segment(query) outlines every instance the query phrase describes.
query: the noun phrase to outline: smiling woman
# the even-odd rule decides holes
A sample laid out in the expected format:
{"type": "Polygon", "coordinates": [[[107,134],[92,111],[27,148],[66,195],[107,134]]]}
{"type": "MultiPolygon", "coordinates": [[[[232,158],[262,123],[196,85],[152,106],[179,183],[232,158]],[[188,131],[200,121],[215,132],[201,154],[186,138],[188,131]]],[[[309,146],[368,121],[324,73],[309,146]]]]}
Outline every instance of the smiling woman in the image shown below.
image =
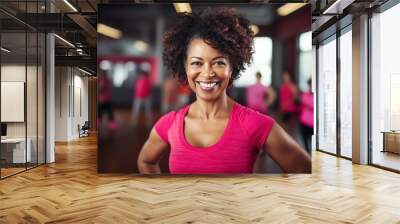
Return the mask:
{"type": "Polygon", "coordinates": [[[228,59],[217,50],[208,45],[203,39],[198,38],[192,40],[187,51],[187,61],[185,65],[185,69],[187,74],[187,81],[192,90],[196,93],[197,97],[208,101],[217,100],[218,97],[222,96],[229,84],[231,77],[232,70],[228,59]]]}
{"type": "Polygon", "coordinates": [[[210,174],[233,173],[251,173],[259,151],[263,150],[274,159],[285,172],[292,173],[311,173],[311,160],[305,152],[271,117],[259,113],[237,103],[227,96],[226,90],[244,69],[246,64],[250,63],[253,51],[253,34],[249,27],[249,21],[232,10],[225,9],[198,14],[178,14],[178,23],[164,36],[164,61],[167,68],[181,81],[188,85],[196,95],[196,102],[165,115],[156,123],[142,149],[138,159],[138,166],[141,173],[148,174],[156,174],[161,172],[158,164],[164,153],[170,148],[169,166],[171,174],[210,174]]]}

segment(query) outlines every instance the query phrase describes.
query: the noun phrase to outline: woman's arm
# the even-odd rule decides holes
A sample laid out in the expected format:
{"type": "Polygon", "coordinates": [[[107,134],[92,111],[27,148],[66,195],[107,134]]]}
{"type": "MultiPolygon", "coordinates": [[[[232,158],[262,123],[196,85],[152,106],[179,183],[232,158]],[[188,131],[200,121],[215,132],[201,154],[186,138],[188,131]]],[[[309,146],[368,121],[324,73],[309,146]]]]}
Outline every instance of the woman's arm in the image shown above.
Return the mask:
{"type": "Polygon", "coordinates": [[[276,122],[271,130],[271,131],[267,140],[264,145],[264,151],[269,154],[274,161],[287,173],[311,173],[311,159],[307,152],[298,145],[293,138],[288,135],[276,122]]]}
{"type": "Polygon", "coordinates": [[[169,145],[161,139],[161,138],[157,133],[154,128],[153,128],[148,139],[143,146],[139,155],[138,160],[138,164],[139,172],[142,174],[161,174],[161,170],[160,169],[159,164],[158,164],[163,154],[169,149],[169,145]]]}

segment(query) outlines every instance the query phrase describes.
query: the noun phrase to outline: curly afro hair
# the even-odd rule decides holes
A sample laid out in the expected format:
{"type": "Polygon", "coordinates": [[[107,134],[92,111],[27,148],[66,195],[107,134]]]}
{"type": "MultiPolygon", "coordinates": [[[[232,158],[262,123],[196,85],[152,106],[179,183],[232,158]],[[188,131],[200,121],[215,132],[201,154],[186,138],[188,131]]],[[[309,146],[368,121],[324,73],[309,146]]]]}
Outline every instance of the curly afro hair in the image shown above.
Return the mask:
{"type": "Polygon", "coordinates": [[[253,51],[253,39],[254,35],[250,27],[250,22],[245,18],[237,13],[232,9],[220,9],[218,10],[209,10],[196,14],[182,13],[178,13],[177,19],[177,23],[165,34],[163,42],[164,46],[163,56],[164,64],[181,82],[186,83],[187,79],[185,69],[185,64],[188,46],[191,40],[198,38],[204,39],[206,43],[218,50],[228,58],[232,67],[232,74],[230,84],[240,77],[240,72],[244,70],[246,64],[251,63],[253,51]]]}

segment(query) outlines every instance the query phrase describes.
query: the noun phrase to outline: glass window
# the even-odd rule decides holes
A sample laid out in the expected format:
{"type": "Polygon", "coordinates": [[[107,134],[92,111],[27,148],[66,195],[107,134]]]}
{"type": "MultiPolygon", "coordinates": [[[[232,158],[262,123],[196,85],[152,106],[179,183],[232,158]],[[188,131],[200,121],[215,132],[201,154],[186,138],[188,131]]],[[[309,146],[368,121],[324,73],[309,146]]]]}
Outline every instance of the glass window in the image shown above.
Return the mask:
{"type": "Polygon", "coordinates": [[[38,39],[37,32],[32,31],[28,31],[27,36],[27,78],[26,82],[27,86],[27,97],[26,101],[27,107],[26,106],[27,120],[27,138],[31,153],[30,154],[30,158],[27,164],[28,169],[29,168],[37,165],[37,148],[38,144],[37,139],[37,116],[38,118],[37,109],[37,80],[38,70],[37,66],[38,60],[37,53],[37,43],[38,39]]]}
{"type": "Polygon", "coordinates": [[[298,41],[299,49],[299,86],[301,91],[308,91],[308,87],[307,82],[311,77],[311,73],[312,73],[311,69],[312,53],[312,32],[310,31],[311,32],[306,32],[301,34],[299,37],[298,41]]]}
{"type": "Polygon", "coordinates": [[[319,111],[318,116],[318,146],[320,150],[326,151],[332,153],[336,153],[336,41],[335,37],[332,37],[333,40],[319,46],[318,51],[318,90],[318,101],[319,99],[318,108],[319,111]]]}
{"type": "Polygon", "coordinates": [[[248,66],[246,68],[239,79],[234,82],[234,85],[238,87],[245,87],[255,83],[257,78],[255,76],[256,72],[260,72],[262,74],[262,78],[261,82],[265,85],[270,85],[271,81],[271,71],[272,49],[272,39],[268,37],[254,37],[254,50],[253,59],[252,63],[248,66]]]}
{"type": "Polygon", "coordinates": [[[394,169],[400,170],[400,101],[398,97],[400,94],[400,63],[397,55],[400,50],[400,45],[397,43],[400,38],[400,33],[393,27],[397,27],[400,20],[400,4],[399,4],[379,14],[374,15],[371,20],[372,32],[371,40],[372,44],[371,54],[372,64],[371,90],[372,94],[371,101],[371,110],[372,158],[372,163],[394,169]]]}
{"type": "Polygon", "coordinates": [[[0,108],[1,112],[1,122],[6,132],[2,133],[1,146],[1,176],[5,177],[25,170],[25,163],[31,160],[30,142],[26,140],[25,98],[26,84],[26,32],[1,32],[1,78],[1,104],[0,108]]]}
{"type": "Polygon", "coordinates": [[[340,123],[341,130],[340,135],[341,133],[340,143],[341,141],[341,155],[347,157],[352,158],[352,34],[351,30],[341,35],[340,40],[340,104],[340,117],[341,125],[340,123]]]}
{"type": "MultiPolygon", "coordinates": [[[[1,56],[0,60],[1,74],[0,78],[1,84],[1,136],[2,136],[0,148],[0,177],[3,178],[36,166],[41,163],[45,163],[45,112],[45,89],[45,78],[44,74],[45,56],[45,35],[37,30],[22,23],[0,12],[0,17],[9,21],[0,25],[0,38],[1,56]]],[[[10,9],[19,9],[20,16],[25,12],[34,14],[40,12],[39,2],[43,6],[45,1],[25,2],[21,2],[15,3],[11,2],[7,3],[0,3],[0,6],[8,7],[10,9]]]]}

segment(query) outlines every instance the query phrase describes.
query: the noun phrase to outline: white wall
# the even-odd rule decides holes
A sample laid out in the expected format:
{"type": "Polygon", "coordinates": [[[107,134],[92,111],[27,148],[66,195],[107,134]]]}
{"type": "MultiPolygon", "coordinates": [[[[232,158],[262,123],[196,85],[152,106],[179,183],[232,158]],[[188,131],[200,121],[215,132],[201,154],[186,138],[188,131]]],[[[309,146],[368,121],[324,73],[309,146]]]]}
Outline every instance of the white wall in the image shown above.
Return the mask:
{"type": "MultiPolygon", "coordinates": [[[[42,67],[39,65],[38,67],[30,65],[26,66],[23,64],[3,64],[1,67],[1,82],[24,82],[26,86],[26,98],[23,103],[24,105],[20,109],[22,113],[26,113],[26,120],[21,122],[7,122],[7,137],[12,138],[23,138],[27,136],[31,143],[30,147],[32,152],[32,161],[35,162],[38,157],[40,163],[44,163],[44,154],[45,147],[44,136],[45,132],[44,128],[45,124],[44,115],[44,102],[45,98],[44,93],[44,75],[42,72],[42,67]]],[[[2,111],[13,112],[8,110],[13,110],[9,107],[1,107],[2,111]]],[[[24,94],[24,90],[20,90],[20,94],[24,94]]],[[[3,95],[2,97],[8,97],[3,95]]]]}
{"type": "MultiPolygon", "coordinates": [[[[25,65],[21,65],[15,64],[13,65],[2,65],[1,68],[1,81],[12,81],[25,82],[26,69],[25,65]]],[[[11,123],[7,123],[7,133],[8,137],[25,137],[25,123],[23,122],[13,122],[11,123]]],[[[33,68],[28,66],[28,71],[32,69],[33,68]]],[[[7,110],[7,108],[1,108],[1,110],[7,110]]]]}
{"type": "MultiPolygon", "coordinates": [[[[23,65],[13,64],[15,65],[2,65],[1,68],[1,81],[13,81],[24,82],[26,83],[25,77],[26,73],[26,68],[28,72],[29,75],[36,68],[32,66],[28,66],[27,68],[23,65]]],[[[12,123],[7,123],[7,136],[10,137],[25,137],[25,126],[26,126],[25,122],[10,122],[12,123]]],[[[28,97],[33,96],[31,97],[36,97],[36,92],[32,93],[28,92],[27,95],[28,97]]],[[[8,108],[1,108],[1,110],[5,110],[8,108]]],[[[30,118],[29,116],[29,120],[31,120],[30,118]]]]}
{"type": "Polygon", "coordinates": [[[69,98],[68,93],[68,87],[70,82],[69,80],[70,78],[68,74],[68,67],[56,67],[55,70],[55,141],[68,141],[68,126],[67,124],[69,115],[68,112],[68,106],[69,108],[68,102],[69,98]]]}
{"type": "Polygon", "coordinates": [[[56,67],[56,91],[55,98],[56,132],[55,141],[69,141],[78,138],[78,124],[83,125],[88,119],[88,78],[82,75],[85,75],[75,68],[69,67],[56,67]]]}
{"type": "Polygon", "coordinates": [[[80,72],[80,71],[75,69],[74,72],[74,80],[73,85],[74,87],[73,96],[71,96],[74,100],[74,102],[70,104],[74,106],[71,111],[72,111],[71,130],[70,135],[74,138],[78,138],[78,124],[83,125],[85,121],[88,121],[88,79],[89,78],[81,76],[84,74],[80,72]]]}
{"type": "MultiPolygon", "coordinates": [[[[26,69],[25,65],[2,65],[1,68],[1,77],[2,81],[25,81],[25,76],[26,74],[25,69],[26,69]]],[[[28,70],[31,69],[33,69],[33,67],[29,66],[28,65],[28,70]]]]}

